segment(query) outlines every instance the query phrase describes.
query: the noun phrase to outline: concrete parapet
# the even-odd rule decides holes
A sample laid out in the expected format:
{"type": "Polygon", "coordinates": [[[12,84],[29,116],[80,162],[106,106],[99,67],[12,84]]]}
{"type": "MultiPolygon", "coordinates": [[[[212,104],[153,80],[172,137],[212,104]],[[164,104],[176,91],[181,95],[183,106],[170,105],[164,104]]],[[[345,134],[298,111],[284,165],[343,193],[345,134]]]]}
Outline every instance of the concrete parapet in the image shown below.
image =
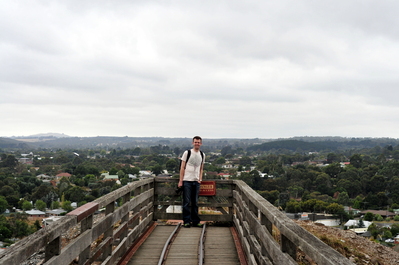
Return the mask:
{"type": "MultiPolygon", "coordinates": [[[[104,256],[104,259],[118,260],[120,253],[114,253],[113,248],[115,244],[115,237],[124,242],[130,228],[128,224],[133,225],[137,234],[141,234],[146,226],[141,222],[139,223],[134,220],[146,220],[147,223],[153,219],[153,198],[154,192],[152,188],[154,180],[148,179],[131,183],[96,200],[88,203],[72,211],[58,221],[54,222],[42,229],[18,242],[11,247],[0,253],[0,265],[12,265],[21,264],[25,261],[32,255],[44,249],[45,251],[45,265],[66,265],[71,263],[74,259],[79,258],[79,264],[96,260],[104,256]],[[80,232],[74,240],[69,242],[66,246],[62,245],[63,234],[80,223],[80,232]],[[96,211],[103,207],[106,207],[106,216],[98,219],[96,223],[93,222],[93,217],[96,211]],[[132,216],[129,220],[129,212],[137,208],[140,211],[132,216]],[[97,248],[92,250],[91,246],[94,241],[100,242],[97,248]],[[118,222],[122,222],[115,235],[113,230],[118,222]],[[126,203],[118,208],[116,204],[121,199],[126,203]],[[134,198],[130,201],[130,197],[135,194],[134,198]]],[[[135,239],[130,238],[129,242],[135,239]]]]}
{"type": "Polygon", "coordinates": [[[47,246],[51,242],[57,239],[64,233],[77,224],[75,216],[65,216],[58,221],[51,224],[47,226],[35,233],[31,235],[16,243],[16,244],[0,254],[0,265],[20,264],[24,261],[34,253],[39,251],[47,246]]]}
{"type": "Polygon", "coordinates": [[[77,222],[79,222],[90,215],[94,214],[99,208],[99,204],[94,202],[89,202],[78,208],[68,213],[67,216],[76,216],[77,218],[77,222]]]}
{"type": "Polygon", "coordinates": [[[296,264],[296,258],[297,250],[300,249],[317,264],[330,265],[342,264],[343,265],[355,265],[351,261],[307,231],[300,226],[296,224],[274,206],[267,201],[255,191],[250,188],[247,184],[239,180],[235,180],[236,186],[234,193],[236,214],[234,222],[239,228],[241,239],[251,252],[247,254],[249,258],[257,260],[257,264],[263,264],[265,260],[271,264],[296,264]],[[280,240],[277,240],[272,236],[277,234],[280,240]],[[274,227],[279,231],[274,231],[274,227]],[[262,249],[267,251],[265,254],[262,249]]]}

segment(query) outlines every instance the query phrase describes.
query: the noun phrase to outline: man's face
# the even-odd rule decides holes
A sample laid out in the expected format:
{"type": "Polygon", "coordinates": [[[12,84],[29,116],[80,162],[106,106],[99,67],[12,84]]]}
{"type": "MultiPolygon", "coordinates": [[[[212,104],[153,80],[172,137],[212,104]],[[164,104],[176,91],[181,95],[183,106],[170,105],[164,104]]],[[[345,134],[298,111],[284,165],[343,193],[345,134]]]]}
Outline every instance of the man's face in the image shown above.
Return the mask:
{"type": "Polygon", "coordinates": [[[195,150],[198,150],[202,144],[202,141],[198,139],[194,139],[193,142],[193,146],[195,150]]]}

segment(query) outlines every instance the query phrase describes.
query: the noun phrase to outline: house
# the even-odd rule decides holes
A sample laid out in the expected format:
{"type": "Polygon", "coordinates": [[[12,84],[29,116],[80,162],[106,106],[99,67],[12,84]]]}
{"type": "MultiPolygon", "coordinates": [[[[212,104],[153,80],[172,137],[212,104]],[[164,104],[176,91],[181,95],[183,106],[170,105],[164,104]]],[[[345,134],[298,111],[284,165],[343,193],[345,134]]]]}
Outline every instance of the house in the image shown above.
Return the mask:
{"type": "Polygon", "coordinates": [[[111,175],[107,172],[108,173],[103,173],[101,174],[101,178],[103,178],[103,180],[119,180],[119,179],[118,175],[111,175]]]}
{"type": "Polygon", "coordinates": [[[343,168],[344,168],[349,165],[350,165],[350,162],[340,162],[340,166],[343,168]]]}
{"type": "Polygon", "coordinates": [[[364,235],[362,234],[366,233],[368,228],[351,228],[353,229],[348,229],[354,232],[359,235],[364,235]]]}
{"type": "Polygon", "coordinates": [[[148,175],[152,176],[152,172],[150,171],[140,170],[139,173],[140,176],[148,176],[148,175]]]}
{"type": "Polygon", "coordinates": [[[360,210],[353,208],[349,206],[344,206],[344,211],[348,213],[353,213],[351,214],[356,215],[361,212],[360,210]]]}
{"type": "MultiPolygon", "coordinates": [[[[349,220],[343,225],[346,227],[358,227],[359,225],[359,220],[357,220],[351,219],[353,220],[349,220]]],[[[373,223],[369,221],[365,221],[363,220],[364,228],[365,226],[366,230],[367,232],[367,228],[373,223]]]]}
{"type": "Polygon", "coordinates": [[[40,180],[45,179],[50,179],[52,178],[48,175],[44,174],[39,174],[41,175],[37,175],[36,178],[40,180]]]}
{"type": "Polygon", "coordinates": [[[361,236],[367,238],[371,238],[372,236],[371,232],[369,231],[367,231],[363,233],[362,232],[361,236]]]}
{"type": "Polygon", "coordinates": [[[116,181],[117,184],[121,184],[121,181],[120,183],[118,175],[110,175],[109,172],[105,172],[107,173],[102,173],[100,177],[101,179],[102,177],[103,181],[116,181]]]}
{"type": "Polygon", "coordinates": [[[46,213],[38,210],[33,209],[35,210],[26,211],[25,213],[29,215],[28,219],[31,220],[40,220],[46,217],[46,213]]]}
{"type": "Polygon", "coordinates": [[[60,179],[64,177],[69,178],[73,175],[70,174],[65,172],[64,173],[60,173],[55,176],[59,179],[60,179]]]}
{"type": "Polygon", "coordinates": [[[218,176],[219,177],[222,179],[228,179],[232,176],[228,173],[219,173],[218,176]]]}
{"type": "Polygon", "coordinates": [[[59,216],[63,213],[67,213],[66,212],[64,209],[52,209],[54,210],[50,210],[46,211],[46,214],[49,216],[59,216]]]}
{"type": "Polygon", "coordinates": [[[131,179],[137,179],[137,176],[132,174],[128,174],[128,177],[131,179]]]}
{"type": "Polygon", "coordinates": [[[394,217],[395,215],[395,213],[394,212],[390,212],[385,210],[365,210],[361,212],[360,213],[364,215],[365,214],[368,212],[370,212],[374,214],[374,215],[378,214],[381,215],[381,216],[386,218],[387,217],[394,217]]]}
{"type": "Polygon", "coordinates": [[[221,167],[225,169],[226,169],[234,168],[234,165],[230,163],[225,163],[227,164],[223,164],[221,167]]]}
{"type": "Polygon", "coordinates": [[[36,176],[37,179],[43,181],[41,182],[49,183],[52,179],[52,177],[48,175],[42,174],[36,176]]]}

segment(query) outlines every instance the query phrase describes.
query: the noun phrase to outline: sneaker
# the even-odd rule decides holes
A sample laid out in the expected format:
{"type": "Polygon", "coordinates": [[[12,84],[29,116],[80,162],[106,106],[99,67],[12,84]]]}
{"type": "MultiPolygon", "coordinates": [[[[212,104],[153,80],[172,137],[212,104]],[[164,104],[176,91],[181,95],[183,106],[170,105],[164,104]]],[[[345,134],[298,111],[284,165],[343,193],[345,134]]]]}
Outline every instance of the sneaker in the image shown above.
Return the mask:
{"type": "Polygon", "coordinates": [[[185,228],[190,228],[191,227],[190,223],[186,223],[182,226],[185,228]]]}
{"type": "Polygon", "coordinates": [[[203,226],[203,224],[199,223],[197,224],[193,224],[193,227],[197,227],[202,228],[203,226]]]}

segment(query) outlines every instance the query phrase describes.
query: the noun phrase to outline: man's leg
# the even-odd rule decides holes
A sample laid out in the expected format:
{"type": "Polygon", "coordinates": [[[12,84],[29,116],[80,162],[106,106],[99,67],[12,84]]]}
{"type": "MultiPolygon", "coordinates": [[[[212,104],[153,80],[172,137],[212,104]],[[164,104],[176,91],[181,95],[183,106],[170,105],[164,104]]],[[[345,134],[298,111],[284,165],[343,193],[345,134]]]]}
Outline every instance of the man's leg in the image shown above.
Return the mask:
{"type": "Polygon", "coordinates": [[[198,212],[198,200],[200,188],[200,184],[197,182],[193,182],[191,193],[191,218],[193,226],[195,226],[199,224],[200,222],[200,220],[198,212]]]}
{"type": "Polygon", "coordinates": [[[191,182],[185,181],[183,181],[183,220],[184,224],[190,224],[191,222],[191,217],[190,200],[192,195],[191,188],[191,182]]]}

